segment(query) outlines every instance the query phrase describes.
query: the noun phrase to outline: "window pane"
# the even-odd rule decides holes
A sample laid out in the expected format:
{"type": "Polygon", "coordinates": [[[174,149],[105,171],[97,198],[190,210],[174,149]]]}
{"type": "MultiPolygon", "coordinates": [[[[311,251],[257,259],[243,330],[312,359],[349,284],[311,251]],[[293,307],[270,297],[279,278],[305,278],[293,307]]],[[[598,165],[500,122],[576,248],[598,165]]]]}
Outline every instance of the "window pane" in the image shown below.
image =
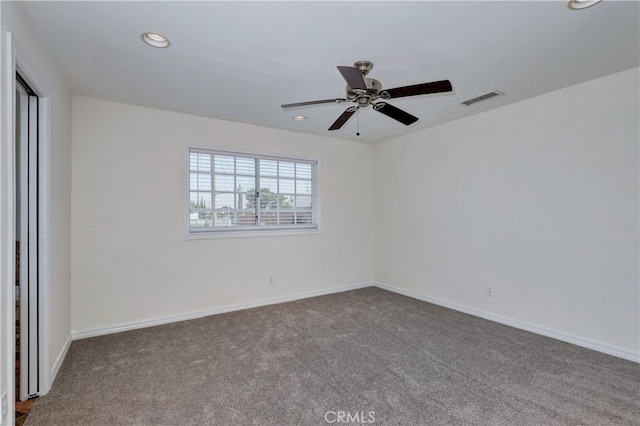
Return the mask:
{"type": "Polygon", "coordinates": [[[311,208],[311,196],[296,196],[295,205],[296,209],[307,208],[311,208]]]}
{"type": "Polygon", "coordinates": [[[284,196],[280,196],[278,201],[279,207],[281,210],[286,209],[290,209],[292,210],[294,206],[294,197],[292,196],[286,196],[282,195],[284,196]]]}
{"type": "Polygon", "coordinates": [[[282,225],[290,225],[295,224],[295,212],[292,210],[285,210],[279,212],[279,224],[282,225]]]}
{"type": "Polygon", "coordinates": [[[235,194],[231,193],[215,193],[215,203],[214,207],[216,212],[222,209],[235,209],[236,207],[235,200],[235,194]]]}
{"type": "Polygon", "coordinates": [[[216,212],[215,226],[219,227],[230,226],[235,226],[237,221],[237,212],[230,208],[222,207],[224,208],[217,209],[216,212]]]}
{"type": "Polygon", "coordinates": [[[300,180],[296,181],[296,192],[297,194],[310,195],[312,194],[311,187],[311,182],[309,181],[303,180],[300,180]]]}
{"type": "Polygon", "coordinates": [[[292,179],[280,179],[279,182],[279,191],[280,193],[293,194],[295,193],[295,181],[292,179]]]}
{"type": "Polygon", "coordinates": [[[285,177],[294,178],[295,176],[295,163],[291,162],[284,162],[280,161],[279,164],[279,176],[281,177],[285,177]]]}
{"type": "Polygon", "coordinates": [[[255,191],[255,177],[251,176],[238,176],[236,179],[237,191],[242,192],[246,191],[250,189],[255,191]]]}
{"type": "Polygon", "coordinates": [[[216,174],[214,178],[215,180],[215,191],[227,191],[231,192],[235,191],[234,176],[232,175],[222,175],[216,174]]]}
{"type": "Polygon", "coordinates": [[[240,226],[254,226],[256,223],[256,214],[254,210],[250,210],[252,211],[242,211],[238,213],[237,221],[237,225],[240,226]]]}
{"type": "Polygon", "coordinates": [[[251,175],[251,176],[255,175],[255,159],[249,158],[238,157],[236,160],[236,173],[244,175],[251,175]]]}
{"type": "MultiPolygon", "coordinates": [[[[255,206],[255,192],[252,188],[248,191],[244,192],[239,192],[237,200],[238,200],[238,210],[242,210],[253,209],[255,206]]],[[[251,211],[255,214],[253,210],[251,211]]]]}
{"type": "Polygon", "coordinates": [[[268,191],[272,193],[277,193],[278,191],[278,179],[276,178],[261,178],[260,181],[260,190],[263,192],[268,191]]]}
{"type": "Polygon", "coordinates": [[[294,198],[293,196],[281,196],[278,201],[279,203],[279,225],[291,225],[295,224],[294,198]]]}
{"type": "Polygon", "coordinates": [[[211,191],[211,175],[203,173],[190,173],[190,190],[199,191],[211,191]]]}
{"type": "Polygon", "coordinates": [[[223,173],[234,174],[234,158],[236,158],[232,156],[228,156],[216,155],[214,157],[214,171],[217,173],[223,173]]]}
{"type": "Polygon", "coordinates": [[[195,191],[190,193],[190,211],[197,211],[197,209],[211,209],[211,192],[202,192],[200,193],[195,191]]]}
{"type": "Polygon", "coordinates": [[[262,191],[260,194],[260,209],[272,209],[276,210],[278,207],[279,194],[269,193],[271,192],[262,191]]]}
{"type": "Polygon", "coordinates": [[[211,194],[208,192],[201,193],[197,192],[191,192],[190,195],[189,221],[190,227],[208,227],[212,226],[211,194]]]}
{"type": "Polygon", "coordinates": [[[211,155],[202,153],[190,153],[190,170],[195,171],[211,171],[211,155]]]}
{"type": "Polygon", "coordinates": [[[308,209],[304,209],[296,211],[296,224],[311,224],[312,222],[312,212],[310,208],[308,209]]]}
{"type": "MultiPolygon", "coordinates": [[[[247,190],[238,195],[242,197],[242,202],[241,204],[242,208],[249,209],[255,209],[256,205],[256,194],[255,189],[251,188],[247,190]]],[[[254,214],[255,216],[255,211],[254,214]]]]}
{"type": "Polygon", "coordinates": [[[296,178],[311,179],[312,177],[312,169],[311,164],[305,163],[296,163],[296,178]]]}
{"type": "Polygon", "coordinates": [[[260,175],[263,176],[277,176],[277,161],[271,160],[267,160],[261,159],[260,162],[260,175]]]}
{"type": "Polygon", "coordinates": [[[269,226],[278,225],[278,216],[277,211],[271,210],[260,210],[260,215],[259,220],[260,218],[258,225],[263,226],[269,226]]]}

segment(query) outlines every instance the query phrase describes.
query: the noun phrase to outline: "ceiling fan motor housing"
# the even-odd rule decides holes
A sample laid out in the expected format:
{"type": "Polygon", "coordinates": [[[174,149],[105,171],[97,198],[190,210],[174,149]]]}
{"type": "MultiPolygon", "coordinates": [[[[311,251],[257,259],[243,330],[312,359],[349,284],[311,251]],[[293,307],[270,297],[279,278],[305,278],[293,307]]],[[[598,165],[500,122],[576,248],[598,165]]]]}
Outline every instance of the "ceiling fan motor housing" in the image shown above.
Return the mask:
{"type": "Polygon", "coordinates": [[[345,91],[346,95],[345,96],[349,101],[356,102],[361,106],[367,106],[371,101],[376,99],[380,97],[380,93],[382,90],[382,85],[379,80],[363,77],[366,86],[366,90],[358,89],[353,89],[348,85],[346,86],[345,91]]]}

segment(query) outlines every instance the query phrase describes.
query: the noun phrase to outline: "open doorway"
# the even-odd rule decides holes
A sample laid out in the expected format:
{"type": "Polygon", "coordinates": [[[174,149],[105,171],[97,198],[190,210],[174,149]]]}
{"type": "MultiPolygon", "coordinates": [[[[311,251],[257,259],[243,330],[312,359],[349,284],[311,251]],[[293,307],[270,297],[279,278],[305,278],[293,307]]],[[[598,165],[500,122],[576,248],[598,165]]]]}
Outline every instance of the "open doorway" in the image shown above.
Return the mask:
{"type": "Polygon", "coordinates": [[[20,75],[16,73],[15,114],[15,196],[16,274],[15,278],[16,288],[16,360],[15,364],[16,380],[16,424],[21,424],[33,403],[33,399],[39,395],[39,360],[40,356],[39,341],[39,223],[40,219],[39,198],[39,100],[36,94],[20,75]]]}

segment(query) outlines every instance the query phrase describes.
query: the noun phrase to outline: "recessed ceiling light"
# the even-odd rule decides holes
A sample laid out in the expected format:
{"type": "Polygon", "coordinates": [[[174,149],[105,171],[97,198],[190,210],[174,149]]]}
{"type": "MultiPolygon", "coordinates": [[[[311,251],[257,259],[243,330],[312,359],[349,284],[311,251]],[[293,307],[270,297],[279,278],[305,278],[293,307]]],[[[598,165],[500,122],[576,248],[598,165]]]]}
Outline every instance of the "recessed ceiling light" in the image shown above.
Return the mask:
{"type": "Polygon", "coordinates": [[[307,119],[307,117],[302,115],[298,115],[293,117],[293,120],[298,121],[306,121],[307,119]]]}
{"type": "Polygon", "coordinates": [[[170,41],[165,37],[157,33],[149,32],[141,33],[141,37],[144,42],[151,46],[159,48],[165,48],[170,45],[170,41]]]}
{"type": "Polygon", "coordinates": [[[603,0],[570,0],[567,5],[568,8],[572,10],[580,10],[588,8],[597,4],[601,2],[603,0]]]}

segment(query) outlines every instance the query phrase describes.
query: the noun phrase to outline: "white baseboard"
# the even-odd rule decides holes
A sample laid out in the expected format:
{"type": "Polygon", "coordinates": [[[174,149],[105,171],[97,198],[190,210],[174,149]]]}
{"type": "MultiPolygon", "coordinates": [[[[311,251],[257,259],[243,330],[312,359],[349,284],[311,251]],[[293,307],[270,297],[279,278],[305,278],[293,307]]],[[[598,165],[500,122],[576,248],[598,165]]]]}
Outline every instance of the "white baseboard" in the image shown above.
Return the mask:
{"type": "Polygon", "coordinates": [[[575,336],[555,330],[542,327],[486,312],[480,310],[430,297],[408,290],[378,282],[374,282],[373,286],[399,294],[454,310],[489,320],[509,326],[552,338],[582,347],[600,352],[634,362],[640,363],[640,353],[635,352],[622,348],[575,336]]]}
{"type": "Polygon", "coordinates": [[[106,327],[83,330],[72,331],[72,339],[76,340],[121,332],[160,325],[194,319],[208,316],[275,304],[284,303],[314,297],[347,291],[373,286],[372,282],[365,282],[350,285],[334,287],[326,289],[312,291],[256,301],[247,303],[227,305],[206,310],[189,313],[156,318],[111,326],[106,327]]]}
{"type": "Polygon", "coordinates": [[[247,309],[299,300],[307,298],[353,290],[373,286],[399,294],[447,308],[534,333],[631,361],[640,363],[640,354],[626,349],[591,340],[554,330],[486,312],[473,308],[430,297],[416,292],[396,287],[380,282],[364,282],[355,284],[255,301],[247,303],[227,305],[202,311],[156,318],[106,327],[74,331],[61,352],[52,369],[52,382],[60,367],[72,340],[76,340],[154,326],[247,309]]]}
{"type": "MultiPolygon", "coordinates": [[[[50,376],[49,384],[53,384],[56,377],[66,357],[70,347],[72,340],[72,335],[70,334],[67,338],[64,344],[62,349],[58,355],[51,369],[50,376]]],[[[40,395],[46,394],[50,389],[46,389],[46,391],[40,395]]]]}

